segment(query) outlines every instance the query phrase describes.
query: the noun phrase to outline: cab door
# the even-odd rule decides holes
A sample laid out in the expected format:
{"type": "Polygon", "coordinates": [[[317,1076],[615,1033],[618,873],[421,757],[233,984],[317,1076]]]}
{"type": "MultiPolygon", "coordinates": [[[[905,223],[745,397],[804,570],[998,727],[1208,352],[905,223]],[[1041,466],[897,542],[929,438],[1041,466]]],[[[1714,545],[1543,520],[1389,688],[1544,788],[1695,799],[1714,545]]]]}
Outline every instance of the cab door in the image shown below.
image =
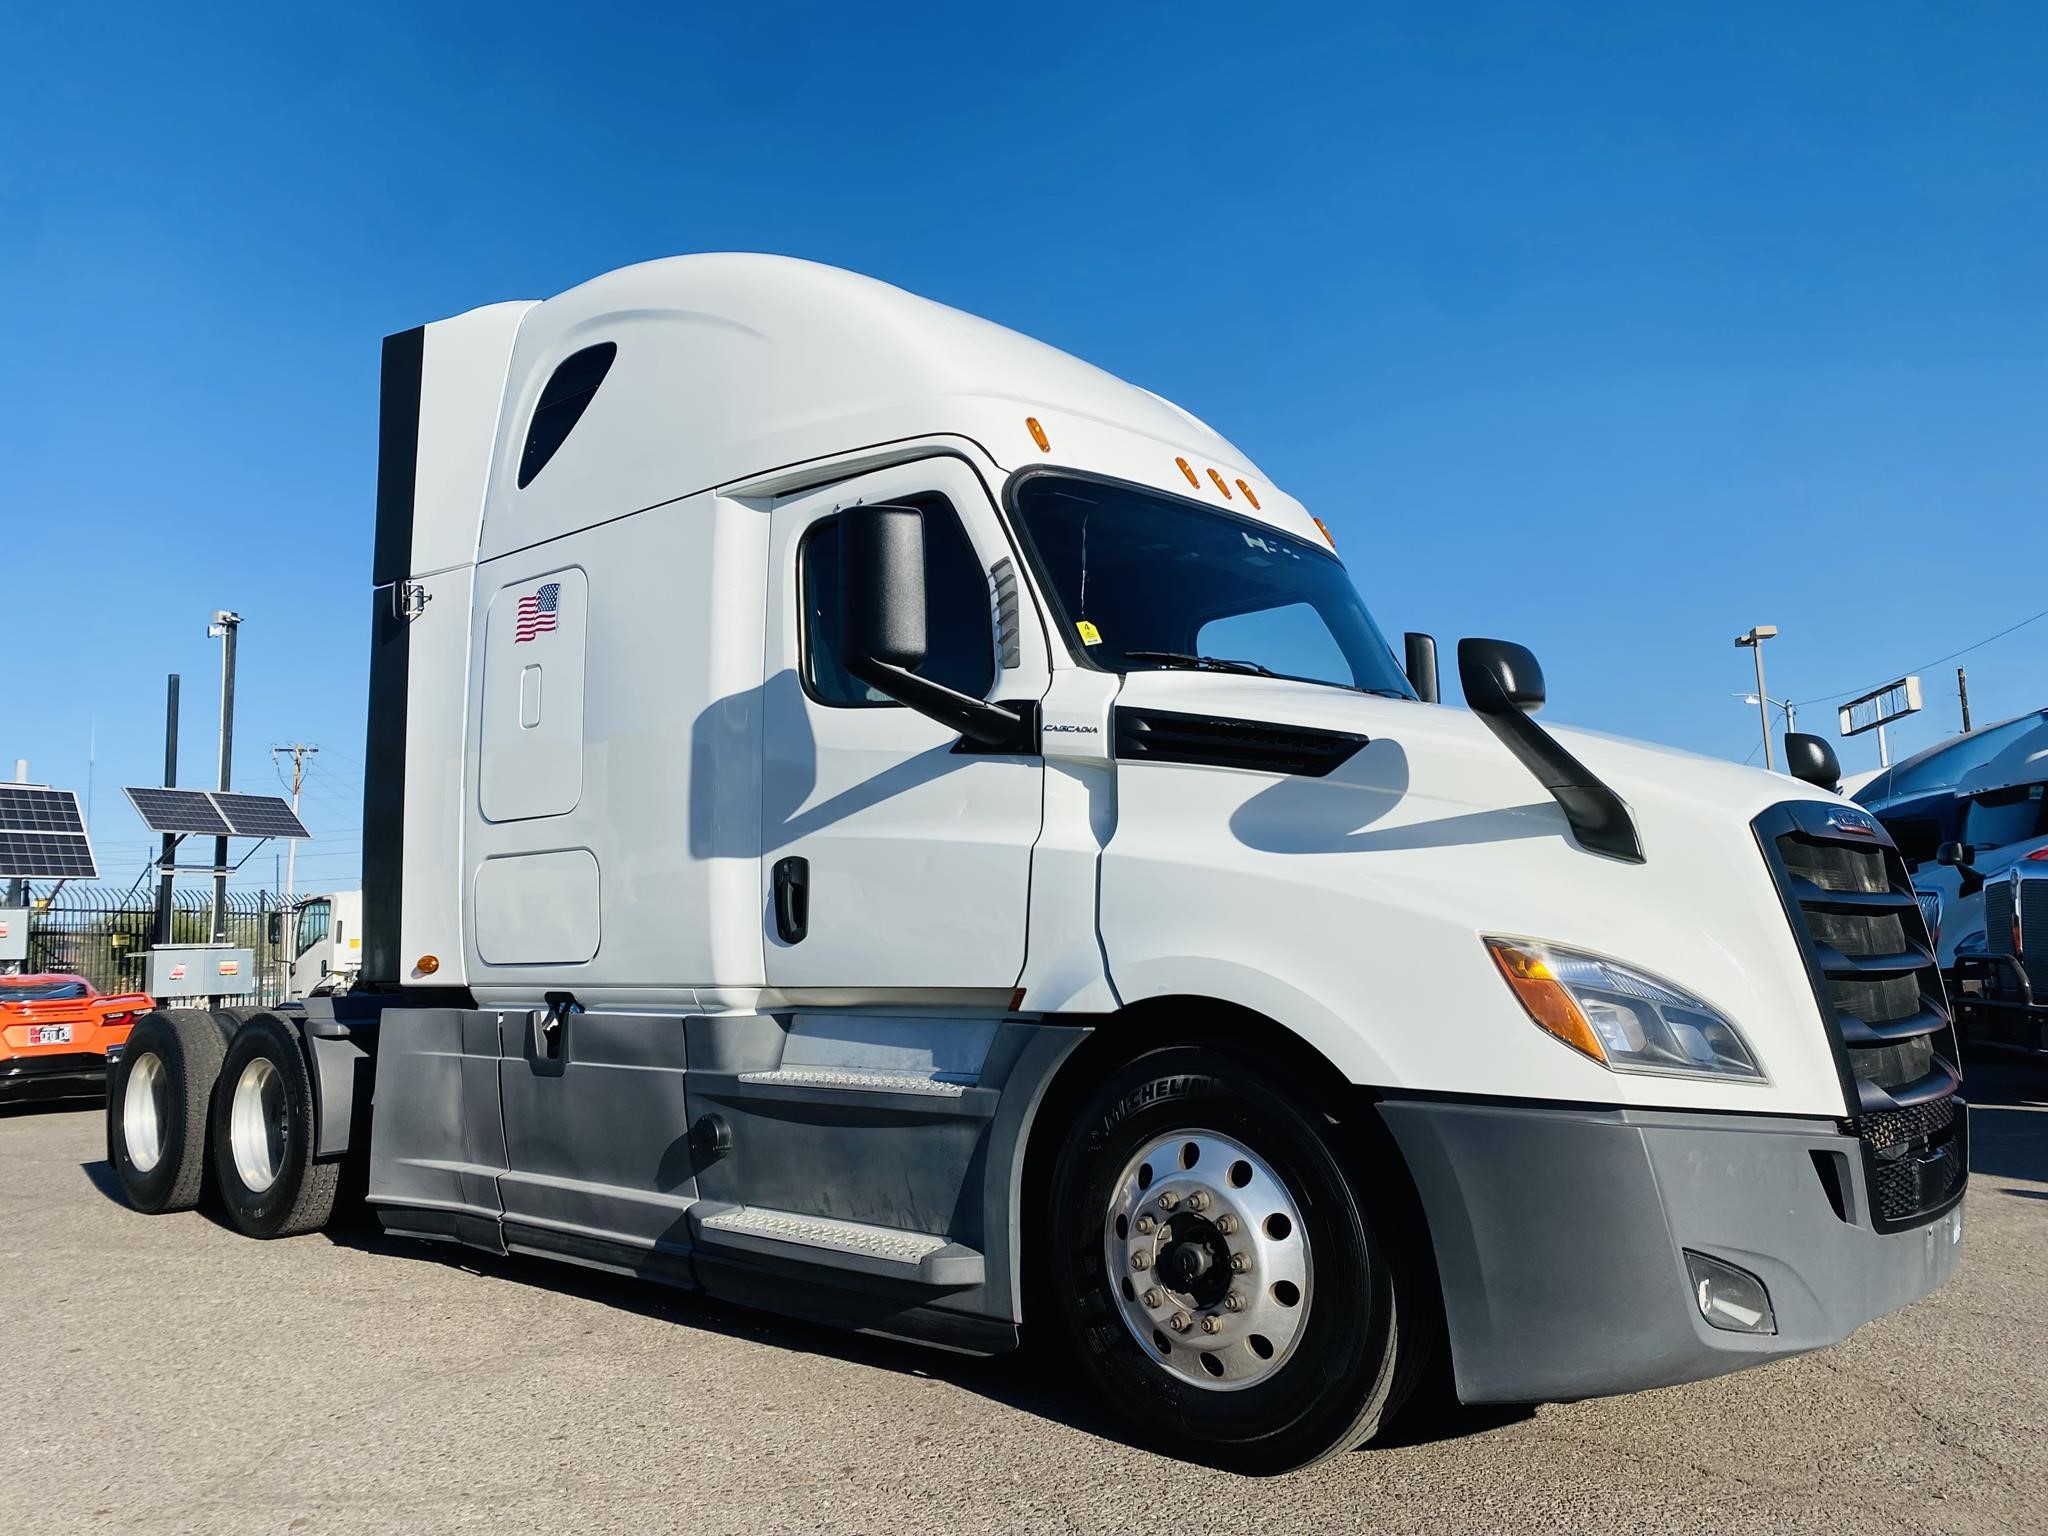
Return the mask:
{"type": "Polygon", "coordinates": [[[839,665],[839,513],[849,506],[882,503],[915,505],[924,515],[928,634],[922,674],[977,697],[1003,702],[1035,700],[1046,688],[1042,635],[1022,633],[1013,556],[982,481],[965,463],[947,457],[894,468],[785,501],[771,510],[763,754],[762,898],[766,980],[771,987],[909,991],[1014,988],[1024,963],[1031,859],[1042,820],[1042,760],[1034,754],[996,754],[964,744],[956,732],[871,691],[839,665]]]}

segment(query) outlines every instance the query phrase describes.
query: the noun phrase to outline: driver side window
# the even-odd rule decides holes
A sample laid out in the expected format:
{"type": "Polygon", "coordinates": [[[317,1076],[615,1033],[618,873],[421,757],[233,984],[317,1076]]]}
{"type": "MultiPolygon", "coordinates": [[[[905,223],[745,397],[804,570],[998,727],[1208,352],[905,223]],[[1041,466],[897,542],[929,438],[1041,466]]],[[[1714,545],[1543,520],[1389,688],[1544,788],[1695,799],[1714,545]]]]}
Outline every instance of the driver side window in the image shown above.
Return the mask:
{"type": "MultiPolygon", "coordinates": [[[[917,674],[976,698],[986,697],[995,681],[994,634],[989,579],[952,505],[941,495],[888,498],[891,505],[915,505],[923,514],[927,616],[927,655],[917,674]]],[[[798,558],[802,599],[801,673],[805,690],[818,703],[835,707],[900,707],[846,672],[837,659],[843,620],[840,608],[840,522],[836,516],[820,520],[806,533],[798,558]]]]}
{"type": "Polygon", "coordinates": [[[302,955],[314,945],[325,939],[329,931],[331,915],[331,904],[325,901],[316,901],[302,908],[299,915],[297,941],[294,955],[302,955]]]}

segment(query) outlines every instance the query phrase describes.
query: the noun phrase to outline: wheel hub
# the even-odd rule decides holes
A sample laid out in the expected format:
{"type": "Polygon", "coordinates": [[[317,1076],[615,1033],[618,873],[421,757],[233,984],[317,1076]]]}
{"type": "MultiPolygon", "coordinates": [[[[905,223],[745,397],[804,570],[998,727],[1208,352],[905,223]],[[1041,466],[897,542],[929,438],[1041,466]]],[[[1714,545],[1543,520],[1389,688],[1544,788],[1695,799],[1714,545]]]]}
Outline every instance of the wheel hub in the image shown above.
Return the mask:
{"type": "Polygon", "coordinates": [[[1236,1139],[1206,1130],[1178,1130],[1155,1138],[1137,1151],[1112,1189],[1104,1226],[1104,1255],[1120,1314],[1135,1338],[1171,1373],[1206,1390],[1236,1390],[1264,1380],[1287,1361],[1302,1333],[1312,1296],[1312,1260],[1298,1202],[1269,1164],[1236,1139]]]}

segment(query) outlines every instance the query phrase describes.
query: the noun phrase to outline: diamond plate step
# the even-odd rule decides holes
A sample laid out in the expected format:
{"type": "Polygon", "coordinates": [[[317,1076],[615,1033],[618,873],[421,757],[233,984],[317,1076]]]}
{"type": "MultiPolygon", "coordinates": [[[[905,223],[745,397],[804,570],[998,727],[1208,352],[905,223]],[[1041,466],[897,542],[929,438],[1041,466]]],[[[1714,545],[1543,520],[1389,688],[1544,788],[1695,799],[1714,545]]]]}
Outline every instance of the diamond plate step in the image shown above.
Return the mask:
{"type": "Polygon", "coordinates": [[[855,1091],[919,1093],[938,1097],[961,1098],[966,1085],[921,1075],[820,1067],[791,1067],[774,1070],[740,1073],[739,1079],[742,1083],[840,1089],[855,1091]]]}
{"type": "Polygon", "coordinates": [[[709,1254],[725,1251],[778,1259],[801,1265],[887,1277],[935,1287],[954,1288],[980,1284],[984,1275],[983,1254],[935,1235],[749,1206],[699,1206],[692,1212],[698,1247],[709,1254]]]}

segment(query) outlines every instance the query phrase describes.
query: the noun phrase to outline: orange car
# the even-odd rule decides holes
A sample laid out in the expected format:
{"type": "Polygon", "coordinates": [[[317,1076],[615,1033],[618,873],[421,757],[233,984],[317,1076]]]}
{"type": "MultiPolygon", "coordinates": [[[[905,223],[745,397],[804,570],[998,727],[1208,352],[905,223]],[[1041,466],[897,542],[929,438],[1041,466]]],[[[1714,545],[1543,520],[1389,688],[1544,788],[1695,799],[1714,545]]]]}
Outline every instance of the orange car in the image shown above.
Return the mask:
{"type": "Polygon", "coordinates": [[[86,979],[65,973],[15,976],[0,976],[0,1103],[75,1097],[97,1097],[103,1095],[108,1049],[124,1044],[136,1016],[155,1005],[147,994],[100,995],[86,979]]]}

